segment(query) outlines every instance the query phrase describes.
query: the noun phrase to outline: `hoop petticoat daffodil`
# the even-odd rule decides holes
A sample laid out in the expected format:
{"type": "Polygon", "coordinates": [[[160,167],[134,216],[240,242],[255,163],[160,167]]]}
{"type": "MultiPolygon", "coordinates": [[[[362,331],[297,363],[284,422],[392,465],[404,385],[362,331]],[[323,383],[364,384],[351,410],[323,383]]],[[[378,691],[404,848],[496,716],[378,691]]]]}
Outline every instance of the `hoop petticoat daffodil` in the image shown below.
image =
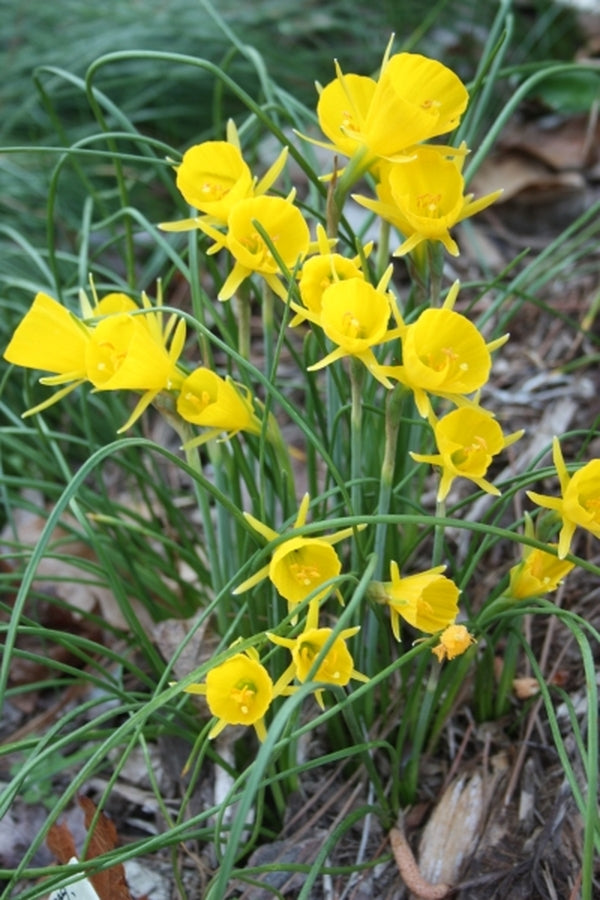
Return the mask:
{"type": "Polygon", "coordinates": [[[260,435],[263,425],[255,414],[250,393],[243,385],[237,385],[230,377],[222,378],[208,368],[198,367],[183,380],[180,387],[176,405],[178,413],[185,421],[208,428],[207,432],[185,444],[186,449],[202,444],[225,432],[228,439],[241,430],[260,435]]]}
{"type": "Polygon", "coordinates": [[[244,651],[236,654],[208,671],[205,684],[192,684],[183,689],[187,693],[205,696],[211,713],[218,719],[208,735],[209,739],[216,737],[228,725],[236,725],[253,726],[260,740],[264,741],[266,734],[264,717],[275,695],[273,682],[266,668],[260,663],[257,651],[252,647],[244,651]]]}
{"type": "Polygon", "coordinates": [[[375,356],[372,348],[399,337],[404,328],[389,328],[392,313],[399,319],[393,296],[385,291],[393,270],[389,266],[376,288],[361,277],[353,277],[346,280],[335,281],[326,288],[322,295],[320,312],[305,310],[296,303],[289,304],[294,310],[322,328],[326,335],[337,347],[320,361],[308,367],[308,371],[316,371],[343,357],[353,356],[360,360],[374,376],[386,387],[391,388],[391,383],[384,373],[375,356]]]}
{"type": "Polygon", "coordinates": [[[478,407],[462,407],[451,412],[438,421],[432,414],[430,418],[439,454],[423,454],[410,452],[411,457],[416,461],[441,467],[442,472],[437,497],[439,503],[446,498],[455,478],[462,477],[474,482],[479,488],[489,493],[499,495],[499,489],[484,477],[494,457],[521,437],[525,433],[523,429],[506,436],[492,414],[478,407]]]}
{"type": "Polygon", "coordinates": [[[449,400],[457,405],[474,405],[466,396],[476,392],[487,382],[491,368],[491,353],[508,340],[508,334],[487,343],[477,328],[468,318],[452,309],[459,290],[459,283],[455,282],[450,290],[442,308],[429,308],[424,310],[414,323],[402,326],[402,366],[381,366],[377,369],[382,376],[397,380],[412,390],[419,414],[426,418],[432,411],[428,393],[449,400]]]}
{"type": "Polygon", "coordinates": [[[553,438],[553,458],[560,484],[562,494],[560,498],[544,495],[531,491],[526,492],[528,497],[538,505],[556,512],[563,521],[559,536],[558,549],[558,556],[561,560],[568,554],[573,536],[577,527],[583,528],[600,539],[600,459],[591,460],[571,476],[567,471],[558,437],[553,438]]]}
{"type": "MultiPolygon", "coordinates": [[[[309,610],[303,632],[295,638],[287,638],[267,632],[267,637],[274,643],[289,649],[292,656],[292,662],[275,684],[274,691],[278,695],[292,692],[289,685],[295,678],[303,684],[310,676],[313,681],[344,687],[352,678],[365,682],[370,679],[355,669],[353,659],[346,645],[347,640],[360,631],[360,626],[343,629],[336,635],[315,671],[311,672],[315,662],[323,649],[333,636],[333,628],[318,628],[318,602],[312,601],[309,606],[309,610]]],[[[323,689],[317,688],[314,693],[320,707],[325,708],[322,697],[323,689]]]]}
{"type": "Polygon", "coordinates": [[[320,90],[317,111],[320,127],[332,144],[321,144],[348,157],[361,159],[356,172],[357,177],[379,159],[407,159],[406,150],[426,140],[453,131],[468,103],[468,92],[458,76],[440,62],[418,54],[401,53],[390,56],[393,34],[384,55],[378,81],[368,77],[343,73],[339,64],[335,62],[336,78],[320,90]]]}
{"type": "MultiPolygon", "coordinates": [[[[300,272],[298,286],[302,302],[306,308],[318,316],[321,312],[323,292],[332,284],[352,278],[365,278],[361,268],[361,256],[357,255],[351,259],[338,253],[332,252],[331,243],[323,226],[319,223],[316,228],[318,253],[308,258],[303,262],[300,272]]],[[[289,324],[294,327],[307,319],[304,315],[298,312],[289,324]]],[[[371,242],[363,247],[363,258],[368,258],[374,244],[371,242]]]]}
{"type": "Polygon", "coordinates": [[[396,639],[400,641],[400,628],[399,621],[401,617],[416,629],[428,633],[434,633],[444,628],[454,621],[458,613],[458,599],[460,591],[453,581],[442,574],[447,566],[438,566],[418,574],[401,577],[397,562],[391,562],[390,567],[391,582],[371,582],[368,589],[370,599],[380,604],[389,606],[392,631],[396,639]]]}
{"type": "Polygon", "coordinates": [[[8,362],[25,368],[45,370],[54,374],[40,378],[40,384],[63,385],[62,389],[41,403],[23,413],[24,417],[42,410],[56,402],[87,380],[86,363],[86,348],[92,329],[56,300],[40,291],[35,297],[31,306],[17,327],[3,355],[8,362]]]}
{"type": "Polygon", "coordinates": [[[234,123],[230,120],[227,126],[227,141],[207,141],[191,147],[184,153],[181,163],[175,167],[177,188],[189,205],[196,208],[202,215],[178,221],[163,223],[158,227],[166,231],[186,231],[199,228],[200,222],[225,225],[234,205],[241,200],[262,195],[270,188],[281,172],[287,159],[287,147],[283,148],[276,160],[260,180],[253,176],[242,154],[238,135],[234,123]]]}
{"type": "MultiPolygon", "coordinates": [[[[341,572],[341,562],[332,545],[351,536],[356,528],[349,527],[333,534],[316,537],[293,536],[280,543],[273,551],[270,562],[233,590],[233,594],[238,595],[252,588],[266,578],[270,580],[282,597],[287,600],[289,612],[310,595],[314,594],[313,599],[317,601],[323,599],[332,589],[330,584],[318,592],[318,587],[335,578],[341,572]]],[[[277,540],[281,535],[248,513],[243,514],[251,526],[269,542],[277,540]]],[[[306,493],[301,503],[293,528],[298,528],[305,525],[310,499],[306,493]]],[[[341,595],[336,591],[338,598],[342,600],[341,595]]]]}
{"type": "Polygon", "coordinates": [[[223,232],[200,220],[197,226],[216,242],[206,251],[210,254],[223,249],[228,249],[235,261],[234,266],[218,294],[218,299],[222,301],[230,299],[243,281],[253,273],[260,275],[280,298],[287,300],[288,290],[280,279],[281,272],[279,264],[263,236],[256,227],[255,223],[259,223],[282,262],[289,270],[293,270],[298,261],[304,258],[310,247],[310,236],[308,227],[300,211],[289,198],[262,196],[241,200],[232,207],[227,220],[227,230],[223,232]]]}
{"type": "MultiPolygon", "coordinates": [[[[550,543],[547,551],[527,544],[522,545],[522,560],[510,569],[509,576],[509,587],[505,595],[510,599],[516,601],[543,596],[557,589],[561,582],[574,567],[574,563],[557,557],[558,544],[550,543]]],[[[525,514],[525,535],[531,538],[535,536],[533,524],[530,516],[525,514]]]]}
{"type": "Polygon", "coordinates": [[[378,201],[353,194],[353,199],[391,224],[404,235],[405,240],[394,252],[393,256],[402,256],[412,251],[424,241],[439,241],[453,257],[459,254],[458,246],[450,234],[450,229],[463,220],[476,214],[497,200],[503,194],[501,189],[474,200],[472,194],[464,195],[464,179],[461,172],[466,146],[462,145],[454,152],[455,158],[448,158],[448,148],[422,146],[413,148],[413,158],[401,163],[383,164],[378,169],[380,181],[376,188],[378,201]]]}

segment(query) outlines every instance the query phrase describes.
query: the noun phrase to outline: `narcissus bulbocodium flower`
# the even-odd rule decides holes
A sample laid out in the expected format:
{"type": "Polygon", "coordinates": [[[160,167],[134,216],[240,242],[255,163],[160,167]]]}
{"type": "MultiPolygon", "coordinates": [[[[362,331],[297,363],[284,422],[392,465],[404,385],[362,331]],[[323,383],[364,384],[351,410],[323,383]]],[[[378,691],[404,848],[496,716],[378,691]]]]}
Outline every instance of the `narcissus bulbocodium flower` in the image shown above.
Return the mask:
{"type": "Polygon", "coordinates": [[[218,294],[218,299],[224,301],[230,299],[244,280],[253,273],[260,275],[274,292],[285,301],[288,295],[288,290],[280,279],[281,272],[279,264],[266,241],[254,224],[258,222],[287,270],[293,270],[295,266],[309,251],[310,243],[309,229],[299,209],[287,198],[272,196],[260,196],[241,200],[232,207],[227,220],[227,229],[224,233],[203,221],[199,221],[199,227],[216,242],[206,252],[214,253],[225,247],[234,258],[235,264],[218,294]]]}
{"type": "Polygon", "coordinates": [[[43,410],[85,381],[90,381],[97,391],[124,389],[144,392],[128,421],[119,431],[123,431],[131,425],[160,391],[174,389],[184,376],[176,366],[185,338],[185,323],[173,315],[163,324],[160,290],[157,309],[153,308],[146,294],[142,293],[143,308],[148,311],[146,315],[132,314],[140,309],[132,298],[116,291],[99,300],[94,290],[94,304],[81,292],[81,306],[86,322],[80,320],[54,299],[43,293],[37,294],[31,307],[17,328],[4,354],[7,361],[29,368],[47,369],[55,374],[40,379],[41,383],[66,386],[42,403],[27,411],[25,416],[43,410]]]}
{"type": "MultiPolygon", "coordinates": [[[[360,630],[360,626],[343,629],[335,637],[315,670],[314,665],[318,657],[333,634],[333,628],[318,628],[318,602],[312,601],[309,606],[308,614],[303,632],[295,638],[287,638],[268,632],[267,637],[273,642],[290,650],[292,657],[292,662],[278,680],[274,689],[276,694],[290,693],[288,686],[295,678],[303,684],[310,676],[312,681],[335,685],[342,687],[348,684],[352,678],[365,682],[370,679],[355,669],[353,659],[346,645],[346,641],[360,630]]],[[[322,696],[323,689],[319,688],[314,693],[319,705],[324,708],[322,696]]]]}
{"type": "Polygon", "coordinates": [[[361,277],[355,277],[333,282],[324,290],[321,300],[321,308],[318,313],[308,310],[304,311],[295,303],[290,304],[295,312],[302,312],[304,317],[321,326],[327,337],[338,346],[320,361],[309,367],[309,371],[319,370],[337,360],[349,356],[358,358],[380,382],[389,388],[392,384],[384,375],[372,348],[401,336],[402,329],[389,327],[392,311],[396,312],[393,297],[385,291],[393,270],[389,266],[376,288],[361,277]]]}
{"type": "MultiPolygon", "coordinates": [[[[314,600],[322,600],[333,588],[329,584],[320,591],[319,587],[339,575],[341,568],[341,562],[332,545],[352,535],[355,529],[349,527],[333,534],[317,537],[293,536],[280,543],[273,551],[270,562],[236,588],[232,593],[237,595],[250,589],[268,577],[283,598],[287,600],[290,612],[311,594],[314,600]]],[[[277,540],[281,535],[248,513],[243,514],[252,527],[269,542],[277,540]]],[[[293,528],[298,528],[305,525],[310,499],[307,493],[303,498],[293,528]]]]}
{"type": "Polygon", "coordinates": [[[395,160],[407,158],[407,148],[456,129],[468,102],[468,92],[457,75],[441,63],[418,54],[400,53],[390,57],[393,35],[385,52],[378,80],[355,74],[344,74],[335,61],[336,78],[320,90],[317,111],[320,127],[332,143],[323,145],[353,160],[357,177],[379,159],[395,160]]]}
{"type": "MultiPolygon", "coordinates": [[[[303,262],[299,279],[299,291],[303,305],[317,316],[321,313],[323,292],[332,284],[352,278],[364,278],[361,266],[361,257],[358,255],[350,259],[338,253],[332,252],[331,243],[322,225],[317,224],[317,241],[318,253],[308,258],[303,262]]],[[[306,317],[299,312],[289,324],[293,327],[304,321],[306,317]]],[[[363,258],[368,257],[373,247],[372,242],[363,247],[363,258]]]]}
{"type": "Polygon", "coordinates": [[[470,646],[476,642],[474,638],[463,624],[450,624],[441,634],[439,640],[439,644],[433,647],[432,651],[442,663],[445,659],[451,660],[458,656],[463,654],[470,646]]]}
{"type": "Polygon", "coordinates": [[[253,725],[261,742],[266,736],[264,717],[274,697],[274,685],[267,670],[259,661],[258,654],[254,648],[249,648],[243,652],[238,653],[208,671],[205,684],[192,684],[184,688],[185,692],[205,696],[211,713],[218,719],[209,734],[209,738],[214,738],[228,725],[253,725]]]}
{"type": "Polygon", "coordinates": [[[110,295],[98,304],[94,311],[96,316],[104,316],[107,310],[111,310],[92,330],[86,346],[85,362],[87,377],[97,391],[118,390],[142,391],[142,395],[126,423],[117,431],[122,432],[132,425],[159,393],[178,389],[185,374],[176,366],[185,341],[185,322],[172,314],[164,324],[161,311],[162,299],[159,291],[158,309],[154,309],[147,295],[142,291],[143,308],[149,311],[147,315],[134,315],[128,312],[112,312],[114,305],[121,305],[129,299],[132,311],[139,308],[125,295],[110,295]]]}
{"type": "Polygon", "coordinates": [[[404,162],[379,166],[380,181],[376,188],[378,200],[353,195],[356,201],[390,223],[404,235],[405,239],[392,255],[402,256],[412,251],[424,241],[439,241],[452,256],[460,254],[458,246],[450,234],[450,229],[463,220],[476,214],[494,202],[503,193],[500,189],[474,201],[473,194],[464,194],[464,179],[461,173],[464,146],[458,149],[456,158],[449,158],[437,148],[423,146],[413,148],[414,157],[404,162]]]}
{"type": "Polygon", "coordinates": [[[559,498],[540,494],[532,491],[527,491],[527,495],[534,503],[556,512],[562,520],[562,526],[559,534],[558,551],[558,559],[563,559],[569,551],[576,527],[584,528],[596,537],[600,537],[600,459],[591,460],[571,476],[567,470],[558,438],[553,438],[553,458],[560,484],[562,494],[559,498]]]}
{"type": "Polygon", "coordinates": [[[228,439],[241,430],[260,435],[262,426],[254,411],[250,394],[244,386],[235,384],[231,378],[222,378],[207,368],[199,367],[183,380],[177,400],[177,411],[184,420],[210,429],[202,435],[185,444],[186,448],[204,443],[225,432],[228,439]]]}
{"type": "Polygon", "coordinates": [[[460,591],[453,581],[442,574],[446,568],[442,565],[418,574],[401,577],[397,562],[391,562],[390,567],[391,582],[373,582],[369,585],[368,592],[369,597],[376,602],[389,606],[392,631],[396,639],[400,640],[400,617],[418,630],[428,633],[434,633],[444,628],[454,621],[458,613],[458,599],[460,591]]]}
{"type": "Polygon", "coordinates": [[[425,417],[431,414],[431,406],[428,393],[447,399],[458,405],[472,405],[465,397],[477,391],[487,382],[491,368],[491,353],[508,340],[508,334],[487,343],[475,325],[465,316],[452,309],[459,290],[459,283],[455,282],[441,308],[429,308],[423,311],[414,323],[402,326],[402,366],[379,366],[380,375],[397,380],[412,390],[417,408],[421,416],[425,417]]]}
{"type": "Polygon", "coordinates": [[[28,416],[47,407],[60,399],[87,379],[86,362],[86,348],[92,330],[56,300],[41,291],[35,297],[31,306],[17,327],[3,355],[8,362],[22,367],[47,371],[54,374],[40,378],[40,383],[52,385],[65,385],[62,389],[40,404],[26,411],[23,415],[28,416]]]}
{"type": "Polygon", "coordinates": [[[198,228],[201,221],[211,224],[226,224],[232,208],[240,200],[264,194],[272,185],[284,167],[287,156],[287,148],[283,149],[273,164],[260,180],[253,176],[249,167],[243,158],[238,135],[234,123],[230,120],[227,126],[227,141],[207,141],[189,148],[184,154],[181,162],[176,168],[176,184],[180,192],[189,205],[196,208],[202,215],[186,219],[161,224],[159,228],[169,231],[185,231],[198,228]]]}
{"type": "MultiPolygon", "coordinates": [[[[548,544],[548,550],[554,550],[554,553],[524,544],[522,546],[522,560],[510,569],[507,595],[510,599],[521,600],[543,596],[548,593],[557,589],[559,585],[566,576],[574,567],[574,563],[557,557],[558,544],[548,544]]],[[[525,521],[525,536],[534,537],[534,528],[530,517],[526,514],[525,521]]]]}
{"type": "Polygon", "coordinates": [[[439,420],[431,416],[431,421],[439,454],[422,454],[411,452],[411,456],[414,460],[441,467],[442,471],[437,497],[438,501],[443,501],[447,496],[454,479],[460,477],[473,481],[479,488],[489,493],[499,495],[499,489],[484,477],[494,457],[521,437],[525,433],[523,429],[506,436],[492,414],[478,407],[462,407],[451,412],[439,420]]]}

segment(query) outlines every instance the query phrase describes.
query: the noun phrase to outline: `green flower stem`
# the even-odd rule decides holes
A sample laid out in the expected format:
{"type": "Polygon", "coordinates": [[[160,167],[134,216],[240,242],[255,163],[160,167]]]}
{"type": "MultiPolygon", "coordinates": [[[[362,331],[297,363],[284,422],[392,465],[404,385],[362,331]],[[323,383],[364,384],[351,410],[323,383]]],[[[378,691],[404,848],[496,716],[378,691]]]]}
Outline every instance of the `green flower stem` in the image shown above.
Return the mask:
{"type": "Polygon", "coordinates": [[[389,264],[390,258],[389,248],[390,228],[390,223],[383,219],[380,220],[379,239],[375,264],[375,277],[378,282],[389,264]]]}
{"type": "Polygon", "coordinates": [[[408,802],[413,802],[416,796],[421,755],[429,728],[440,675],[441,667],[438,661],[434,660],[431,665],[430,673],[419,709],[418,718],[414,730],[410,756],[405,775],[403,788],[408,802]]]}
{"type": "Polygon", "coordinates": [[[264,281],[262,293],[262,314],[263,336],[264,370],[265,375],[270,381],[274,376],[273,368],[274,358],[274,350],[276,341],[274,334],[274,294],[268,284],[264,281]]]}
{"type": "MultiPolygon", "coordinates": [[[[444,553],[443,549],[444,535],[444,528],[443,524],[435,524],[434,541],[432,557],[432,567],[439,566],[442,562],[444,553]]],[[[436,507],[436,517],[441,519],[445,518],[446,510],[445,500],[438,500],[436,507]]]]}
{"type": "Polygon", "coordinates": [[[439,242],[426,241],[429,276],[429,287],[430,307],[435,308],[440,306],[440,301],[444,259],[443,252],[443,245],[439,242]]]}
{"type": "Polygon", "coordinates": [[[250,298],[243,285],[236,297],[237,305],[238,329],[238,351],[241,357],[250,361],[250,335],[251,303],[250,298]]]}
{"type": "Polygon", "coordinates": [[[269,412],[266,431],[269,444],[274,457],[274,473],[279,482],[279,494],[281,498],[287,495],[287,503],[289,510],[294,510],[297,504],[294,473],[292,468],[289,450],[285,442],[277,421],[273,414],[269,412]]]}
{"type": "Polygon", "coordinates": [[[352,513],[357,516],[362,510],[361,494],[362,494],[360,479],[362,475],[362,391],[364,383],[365,369],[361,362],[353,356],[350,360],[351,404],[351,493],[352,513]]]}
{"type": "MultiPolygon", "coordinates": [[[[382,462],[378,508],[378,515],[385,516],[389,513],[395,465],[400,421],[406,392],[403,385],[397,384],[387,396],[386,409],[384,457],[382,462]]],[[[380,581],[383,577],[386,539],[388,526],[384,520],[377,523],[375,538],[375,554],[377,558],[375,573],[375,579],[380,581]]]]}

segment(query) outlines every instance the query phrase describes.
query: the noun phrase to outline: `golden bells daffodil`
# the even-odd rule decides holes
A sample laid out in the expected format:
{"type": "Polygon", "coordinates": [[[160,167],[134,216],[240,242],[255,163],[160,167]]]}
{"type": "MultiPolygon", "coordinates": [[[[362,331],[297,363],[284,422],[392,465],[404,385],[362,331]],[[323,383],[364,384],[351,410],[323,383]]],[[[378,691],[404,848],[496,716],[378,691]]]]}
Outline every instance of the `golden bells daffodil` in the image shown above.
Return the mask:
{"type": "Polygon", "coordinates": [[[226,232],[222,232],[210,225],[202,222],[198,226],[215,241],[208,252],[213,253],[223,248],[228,249],[236,262],[218,294],[218,299],[224,301],[230,299],[243,281],[253,273],[260,275],[278,297],[286,300],[289,292],[280,279],[281,272],[279,264],[267,242],[254,223],[260,225],[285,267],[291,271],[309,250],[310,236],[308,227],[300,211],[289,199],[273,196],[247,198],[235,204],[228,217],[226,232]]]}
{"type": "Polygon", "coordinates": [[[449,158],[435,146],[414,147],[413,157],[405,162],[379,166],[380,181],[376,188],[378,201],[355,195],[355,200],[390,223],[404,235],[405,239],[393,256],[402,256],[412,251],[424,241],[439,241],[451,255],[458,256],[459,248],[449,232],[456,224],[486,208],[501,196],[502,191],[498,190],[474,201],[472,194],[464,195],[464,179],[461,172],[464,155],[457,151],[457,158],[449,158]]]}
{"type": "Polygon", "coordinates": [[[359,161],[356,171],[357,177],[379,159],[395,160],[407,158],[407,148],[451,131],[457,127],[468,102],[468,92],[458,76],[440,62],[418,54],[400,53],[390,57],[391,40],[386,50],[377,82],[369,77],[343,73],[336,61],[336,78],[320,90],[317,111],[320,127],[331,142],[329,149],[359,161]]]}
{"type": "MultiPolygon", "coordinates": [[[[527,544],[522,544],[522,560],[510,569],[509,576],[509,586],[506,596],[515,601],[541,597],[557,589],[563,580],[574,567],[574,562],[557,558],[558,544],[550,543],[547,551],[527,544]]],[[[535,536],[532,522],[530,516],[526,515],[525,520],[525,535],[531,538],[535,536]]]]}
{"type": "MultiPolygon", "coordinates": [[[[273,551],[270,562],[236,588],[233,593],[237,595],[250,589],[268,577],[283,598],[287,600],[290,612],[311,594],[314,600],[321,600],[331,592],[332,586],[328,583],[322,590],[318,589],[341,573],[341,562],[332,545],[354,534],[354,528],[347,528],[333,534],[316,537],[292,536],[280,543],[273,551]]],[[[269,542],[277,540],[281,535],[249,514],[243,514],[252,527],[269,542]]],[[[298,528],[305,525],[310,499],[307,493],[301,503],[293,528],[298,528]]]]}
{"type": "Polygon", "coordinates": [[[227,141],[207,141],[191,147],[184,153],[181,163],[175,167],[177,188],[189,205],[197,209],[201,215],[190,218],[161,224],[160,229],[167,231],[186,231],[199,228],[201,222],[211,224],[226,225],[229,215],[235,204],[241,200],[262,195],[270,188],[281,172],[287,159],[287,147],[283,149],[273,164],[260,180],[253,176],[243,157],[235,124],[230,120],[227,126],[227,141]]]}
{"type": "Polygon", "coordinates": [[[222,378],[207,368],[199,367],[184,379],[181,385],[177,400],[177,411],[184,420],[209,429],[206,433],[186,443],[186,448],[204,443],[225,432],[228,439],[240,431],[261,434],[262,425],[255,413],[249,392],[244,386],[235,384],[231,378],[222,378]]]}
{"type": "MultiPolygon", "coordinates": [[[[345,642],[360,630],[360,626],[341,630],[332,640],[333,628],[318,628],[318,603],[314,601],[310,604],[304,631],[295,638],[287,638],[267,632],[269,640],[290,650],[292,657],[292,662],[275,684],[275,693],[290,693],[289,683],[295,679],[303,684],[310,676],[313,681],[343,687],[347,685],[352,678],[365,682],[370,680],[355,669],[353,659],[345,642]],[[315,670],[315,664],[328,642],[329,646],[315,670]]],[[[315,692],[315,696],[320,706],[324,708],[322,696],[323,691],[319,688],[315,692]]]]}
{"type": "Polygon", "coordinates": [[[40,383],[52,385],[66,385],[62,389],[40,404],[26,411],[25,416],[41,411],[60,399],[87,379],[86,364],[86,349],[92,330],[60,303],[45,293],[39,291],[31,306],[17,327],[3,355],[8,362],[26,368],[43,370],[54,374],[40,378],[40,383]]]}
{"type": "Polygon", "coordinates": [[[452,309],[459,287],[457,281],[451,289],[442,308],[429,308],[423,311],[416,321],[404,327],[402,337],[402,366],[380,366],[381,375],[397,380],[413,391],[416,405],[421,416],[426,417],[431,414],[430,394],[448,399],[458,405],[469,405],[466,397],[480,389],[488,380],[491,368],[491,353],[508,340],[508,335],[487,343],[475,325],[466,317],[452,309]]]}
{"type": "Polygon", "coordinates": [[[367,595],[375,602],[389,606],[392,631],[396,639],[400,639],[400,617],[418,630],[428,633],[434,633],[444,628],[455,620],[458,613],[458,599],[460,591],[453,581],[442,574],[446,567],[442,565],[418,574],[401,577],[397,563],[392,562],[390,566],[391,582],[371,582],[367,595]]]}
{"type": "Polygon", "coordinates": [[[440,663],[447,659],[451,660],[464,653],[468,650],[470,646],[476,643],[475,639],[464,625],[460,624],[451,624],[445,628],[439,638],[439,643],[431,649],[436,656],[440,663]]]}
{"type": "Polygon", "coordinates": [[[216,737],[228,725],[236,725],[253,726],[260,740],[264,740],[266,736],[264,717],[274,697],[274,686],[268,671],[259,661],[257,652],[251,647],[245,651],[236,654],[208,671],[205,684],[192,684],[183,690],[188,693],[205,696],[211,713],[218,719],[208,735],[210,739],[216,737]]]}
{"type": "Polygon", "coordinates": [[[570,477],[564,461],[559,441],[556,436],[553,440],[553,459],[561,487],[562,497],[555,497],[544,495],[531,491],[527,491],[528,497],[538,505],[556,512],[562,521],[558,545],[558,556],[561,560],[568,554],[576,527],[581,527],[600,539],[600,459],[591,460],[570,477]]]}
{"type": "Polygon", "coordinates": [[[380,382],[389,388],[392,384],[384,375],[372,348],[401,336],[402,328],[389,328],[392,312],[396,312],[394,298],[385,290],[392,271],[390,266],[376,288],[360,276],[332,282],[322,293],[320,312],[304,310],[295,303],[290,304],[295,311],[302,312],[305,318],[321,326],[326,335],[337,347],[323,359],[309,367],[309,371],[316,371],[339,359],[349,356],[358,358],[380,382]]]}
{"type": "Polygon", "coordinates": [[[451,412],[439,420],[431,417],[436,442],[439,454],[429,454],[409,453],[414,460],[441,467],[442,471],[437,498],[439,502],[445,500],[455,478],[462,477],[474,482],[479,488],[489,493],[499,495],[499,489],[485,478],[487,471],[493,460],[500,452],[520,438],[524,433],[523,429],[506,436],[492,414],[478,407],[462,407],[451,412]]]}

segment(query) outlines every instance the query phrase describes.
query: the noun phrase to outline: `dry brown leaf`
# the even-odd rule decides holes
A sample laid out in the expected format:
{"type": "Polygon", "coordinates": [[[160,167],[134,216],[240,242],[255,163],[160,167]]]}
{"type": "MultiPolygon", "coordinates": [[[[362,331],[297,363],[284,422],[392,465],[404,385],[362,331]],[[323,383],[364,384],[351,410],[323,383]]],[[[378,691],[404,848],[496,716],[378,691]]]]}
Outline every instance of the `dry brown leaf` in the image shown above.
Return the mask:
{"type": "MultiPolygon", "coordinates": [[[[87,859],[94,859],[115,848],[118,842],[118,837],[115,825],[103,812],[99,812],[91,799],[84,796],[78,796],[78,803],[84,814],[85,826],[89,833],[87,859]]],[[[101,900],[132,900],[126,880],[124,866],[119,863],[105,870],[89,876],[90,881],[101,900]]],[[[67,825],[54,824],[49,830],[46,842],[48,847],[60,863],[65,864],[78,855],[73,837],[67,825]]]]}

